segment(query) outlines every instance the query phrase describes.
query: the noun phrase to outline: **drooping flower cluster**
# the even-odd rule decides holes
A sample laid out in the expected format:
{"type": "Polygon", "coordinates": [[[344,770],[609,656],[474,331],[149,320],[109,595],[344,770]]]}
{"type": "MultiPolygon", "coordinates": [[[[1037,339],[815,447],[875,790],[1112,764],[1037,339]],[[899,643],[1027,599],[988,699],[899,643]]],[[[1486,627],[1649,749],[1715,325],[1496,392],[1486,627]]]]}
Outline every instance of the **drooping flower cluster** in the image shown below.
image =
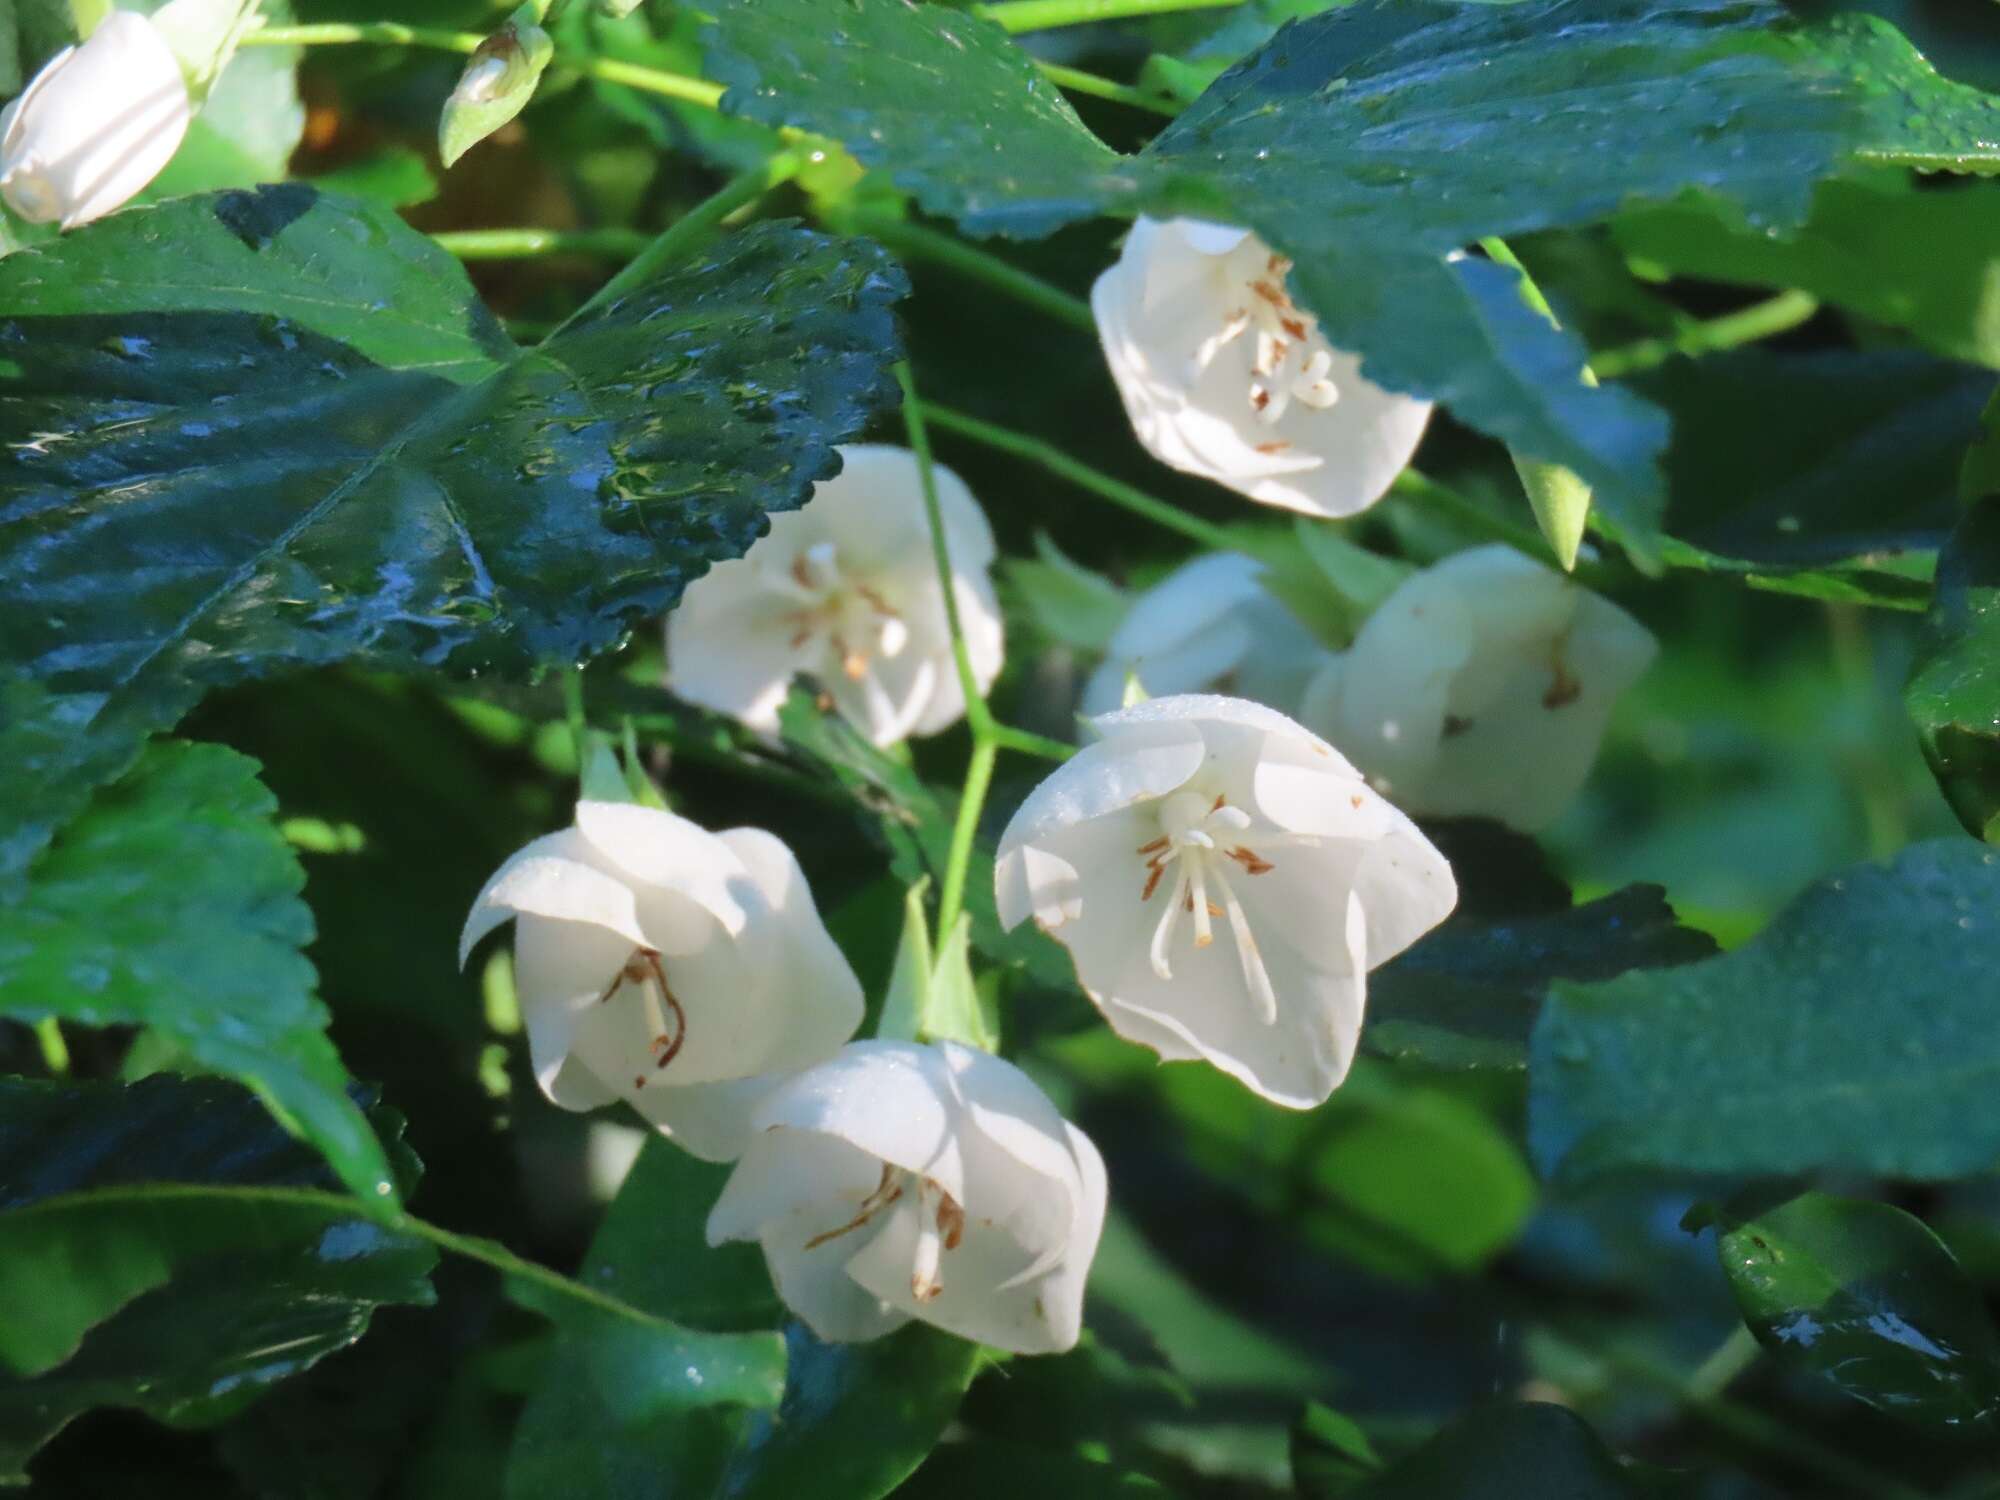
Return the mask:
{"type": "MultiPolygon", "coordinates": [[[[877,445],[844,446],[842,473],[817,485],[804,510],[772,517],[771,529],[739,559],[719,564],[689,587],[668,623],[668,685],[677,695],[769,733],[778,728],[778,711],[796,674],[817,676],[841,712],[879,746],[944,730],[965,714],[964,697],[954,663],[944,593],[937,573],[916,456],[906,449],[877,445]]],[[[953,574],[952,587],[976,680],[982,691],[999,672],[1003,627],[989,572],[996,551],[986,518],[964,482],[942,465],[933,469],[953,574]]]]}
{"type": "Polygon", "coordinates": [[[1092,721],[1101,737],[1054,773],[1024,802],[1002,836],[996,873],[998,912],[1009,928],[1030,917],[1071,951],[1081,984],[1119,1035],[1151,1047],[1167,1060],[1203,1058],[1278,1104],[1301,1109],[1322,1102],[1347,1074],[1361,1027],[1368,971],[1401,951],[1449,914],[1457,896],[1451,870],[1438,851],[1333,748],[1277,711],[1235,698],[1184,696],[1152,700],[1092,721]]]}
{"type": "Polygon", "coordinates": [[[1177,469],[1215,481],[1256,501],[1322,517],[1354,515],[1378,500],[1409,461],[1428,421],[1432,404],[1385,390],[1362,375],[1358,359],[1329,345],[1312,315],[1292,302],[1286,280],[1291,264],[1247,230],[1186,219],[1139,218],[1117,263],[1099,276],[1090,299],[1105,356],[1137,436],[1152,456],[1177,469]]]}
{"type": "Polygon", "coordinates": [[[1546,827],[1567,807],[1586,779],[1616,699],[1643,673],[1657,651],[1652,635],[1616,606],[1504,545],[1461,552],[1408,579],[1368,617],[1348,652],[1329,659],[1307,690],[1301,719],[1342,747],[1377,787],[1406,809],[1431,815],[1489,815],[1526,832],[1546,827]]]}

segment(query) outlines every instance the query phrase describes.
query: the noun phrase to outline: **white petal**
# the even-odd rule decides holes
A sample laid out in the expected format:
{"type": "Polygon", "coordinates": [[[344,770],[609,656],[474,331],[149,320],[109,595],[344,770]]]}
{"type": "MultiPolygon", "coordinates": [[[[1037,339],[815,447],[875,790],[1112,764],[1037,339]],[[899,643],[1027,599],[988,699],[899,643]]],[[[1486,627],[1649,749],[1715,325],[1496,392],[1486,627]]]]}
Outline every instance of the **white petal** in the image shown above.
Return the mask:
{"type": "Polygon", "coordinates": [[[459,950],[461,967],[480,938],[514,917],[525,913],[603,927],[617,934],[633,948],[647,946],[631,888],[589,863],[590,851],[574,829],[537,839],[509,858],[488,882],[475,900],[462,931],[459,950]]]}
{"type": "MultiPolygon", "coordinates": [[[[585,801],[576,804],[576,826],[595,852],[633,882],[685,896],[711,914],[731,936],[740,936],[748,920],[744,905],[745,887],[755,888],[741,860],[715,834],[669,811],[626,803],[585,801]]],[[[703,936],[697,927],[683,935],[655,932],[655,945],[670,953],[703,936]]],[[[689,927],[684,920],[675,920],[675,926],[689,927]]]]}
{"type": "Polygon", "coordinates": [[[753,1116],[753,1128],[761,1132],[780,1128],[821,1133],[843,1141],[879,1160],[935,1180],[962,1202],[966,1185],[958,1141],[962,1109],[953,1078],[936,1049],[905,1042],[862,1041],[850,1043],[832,1059],[804,1071],[766,1099],[753,1116]]]}
{"type": "Polygon", "coordinates": [[[678,1145],[702,1160],[716,1162],[732,1161],[742,1155],[753,1139],[750,1120],[763,1100],[790,1075],[770,1072],[752,1077],[704,1083],[673,1085],[662,1075],[660,1085],[626,1094],[635,1109],[678,1145]]]}
{"type": "Polygon", "coordinates": [[[1250,237],[1250,230],[1189,218],[1177,218],[1167,223],[1189,246],[1205,255],[1217,256],[1226,255],[1235,250],[1250,237]]]}
{"type": "Polygon", "coordinates": [[[789,617],[797,602],[764,590],[748,557],[720,564],[690,585],[667,621],[668,689],[688,702],[726,714],[761,732],[776,733],[779,709],[787,697],[792,680],[806,665],[801,649],[791,644],[799,628],[789,617]]]}

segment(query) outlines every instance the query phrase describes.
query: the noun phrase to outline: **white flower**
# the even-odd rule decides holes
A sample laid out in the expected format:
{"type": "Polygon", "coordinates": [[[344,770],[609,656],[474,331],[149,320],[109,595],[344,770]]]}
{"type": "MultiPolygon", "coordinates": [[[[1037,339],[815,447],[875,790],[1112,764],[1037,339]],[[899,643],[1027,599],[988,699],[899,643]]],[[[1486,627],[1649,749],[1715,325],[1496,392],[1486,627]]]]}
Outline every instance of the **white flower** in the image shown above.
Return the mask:
{"type": "Polygon", "coordinates": [[[1387,391],[1361,375],[1359,359],[1329,346],[1312,315],[1292,303],[1285,282],[1291,264],[1247,231],[1185,219],[1139,218],[1117,263],[1097,278],[1091,301],[1106,358],[1138,438],[1156,458],[1174,468],[1214,480],[1254,500],[1321,517],[1353,515],[1377,501],[1412,457],[1430,414],[1431,403],[1387,391]]]}
{"type": "Polygon", "coordinates": [[[1438,815],[1486,815],[1526,832],[1541,829],[1560,815],[1586,780],[1616,698],[1642,674],[1657,652],[1653,636],[1621,609],[1502,544],[1461,552],[1406,580],[1367,618],[1349,651],[1329,662],[1309,689],[1301,718],[1344,748],[1379,788],[1412,812],[1438,815]]]}
{"type": "Polygon", "coordinates": [[[54,56],[0,116],[0,193],[14,213],[34,223],[57,222],[66,231],[118,209],[149,184],[175,155],[193,115],[192,103],[179,61],[163,36],[144,15],[115,10],[102,20],[86,41],[54,56]]]}
{"type": "Polygon", "coordinates": [[[1122,705],[1127,676],[1136,676],[1149,695],[1162,696],[1205,690],[1225,690],[1284,711],[1295,710],[1305,688],[1329,653],[1291,611],[1262,585],[1263,565],[1243,554],[1218,553],[1197,557],[1139,596],[1108,642],[1106,657],[1087,682],[1081,703],[1085,714],[1107,713],[1122,705]]]}
{"type": "Polygon", "coordinates": [[[1166,1060],[1205,1059],[1276,1103],[1301,1109],[1322,1102],[1347,1074],[1361,1027],[1367,974],[1447,916],[1457,897],[1444,857],[1332,748],[1277,711],[1230,697],[1158,698],[1094,720],[1102,741],[1085,748],[1032,792],[1002,834],[996,876],[999,915],[1009,928],[1029,916],[1071,950],[1081,983],[1119,1035],[1153,1048],[1166,1060]]]}
{"type": "Polygon", "coordinates": [[[760,1241],[780,1297],[824,1340],[857,1341],[885,1335],[914,1317],[963,1337],[1023,1354],[1061,1352],[1077,1342],[1085,1280],[1103,1226],[1107,1181],[1096,1149],[1022,1072],[1003,1060],[959,1044],[870,1041],[851,1044],[833,1059],[796,1077],[765,1100],[752,1122],[757,1132],[712,1211],[706,1234],[712,1246],[737,1239],[760,1241]]]}
{"type": "MultiPolygon", "coordinates": [[[[755,729],[771,733],[795,673],[816,674],[843,713],[878,746],[944,730],[964,714],[965,704],[950,645],[944,593],[937,576],[916,455],[905,449],[877,444],[842,447],[843,471],[818,485],[804,510],[772,516],[770,531],[740,559],[721,563],[691,585],[668,621],[668,688],[689,701],[729,714],[755,729]]],[[[934,471],[954,576],[954,591],[976,679],[982,691],[998,673],[1002,657],[1002,624],[989,573],[995,550],[987,520],[961,478],[939,464],[934,471]]]]}
{"type": "Polygon", "coordinates": [[[751,1108],[782,1077],[832,1055],[857,1027],[864,1011],[860,985],[822,925],[801,870],[785,844],[764,831],[742,827],[715,834],[671,813],[627,803],[580,801],[573,828],[532,841],[503,864],[476,899],[461,937],[461,964],[481,937],[513,918],[516,986],[537,1080],[554,1104],[581,1111],[623,1099],[696,1156],[725,1161],[741,1150],[751,1108]]]}

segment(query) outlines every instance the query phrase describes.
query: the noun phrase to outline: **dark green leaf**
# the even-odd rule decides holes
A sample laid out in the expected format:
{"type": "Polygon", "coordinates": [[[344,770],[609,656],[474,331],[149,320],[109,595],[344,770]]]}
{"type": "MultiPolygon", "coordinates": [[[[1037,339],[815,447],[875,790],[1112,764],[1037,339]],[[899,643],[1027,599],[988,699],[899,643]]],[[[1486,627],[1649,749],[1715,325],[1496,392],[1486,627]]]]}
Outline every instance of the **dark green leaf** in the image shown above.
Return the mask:
{"type": "Polygon", "coordinates": [[[1635,886],[1580,906],[1493,922],[1455,917],[1370,978],[1366,1043],[1375,1052],[1446,1067],[1525,1067],[1528,1035],[1543,1000],[1554,981],[1606,979],[1629,971],[1688,963],[1714,954],[1715,945],[1707,936],[1681,926],[1659,887],[1635,886]]]}
{"type": "Polygon", "coordinates": [[[348,1186],[368,1199],[392,1195],[391,1172],[376,1137],[346,1093],[349,1078],[325,1033],[327,1014],[314,995],[314,970],[299,950],[312,938],[312,917],[298,895],[305,879],[295,856],[271,822],[274,803],[249,759],[220,746],[167,742],[151,746],[132,770],[98,794],[35,867],[23,898],[0,910],[0,1012],[25,1020],[53,1016],[90,1025],[143,1024],[180,1047],[196,1064],[250,1084],[287,1126],[320,1146],[348,1186]]]}
{"type": "Polygon", "coordinates": [[[659,1495],[669,1473],[676,1496],[714,1494],[731,1456],[749,1427],[751,1406],[774,1407],[786,1380],[785,1350],[776,1334],[742,1331],[770,1326],[778,1312],[755,1245],[706,1246],[702,1226],[729,1168],[698,1161],[660,1140],[648,1141],[606,1218],[580,1274],[581,1282],[645,1314],[645,1319],[594,1315],[567,1302],[536,1296],[531,1283],[515,1282],[514,1294],[558,1321],[558,1340],[518,1426],[506,1477],[509,1496],[565,1495],[590,1500],[659,1495]]]}
{"type": "Polygon", "coordinates": [[[2000,492],[1978,497],[1940,554],[1935,596],[1927,622],[1928,643],[1907,690],[1907,703],[1927,758],[1949,803],[1969,833],[1991,842],[2000,842],[2000,492]]]}
{"type": "Polygon", "coordinates": [[[1872,322],[1906,330],[1938,354],[2000,366],[2000,306],[1994,303],[1995,272],[2000,269],[2000,188],[1972,182],[1947,191],[1919,191],[1901,174],[1876,179],[1824,182],[1817,190],[1807,222],[1777,237],[1752,227],[1720,206],[1694,199],[1626,215],[1613,226],[1617,242],[1626,253],[1676,275],[1778,288],[1798,288],[1854,311],[1872,322]]]}
{"type": "Polygon", "coordinates": [[[0,351],[33,347],[31,363],[0,357],[0,488],[0,636],[8,658],[65,691],[129,697],[357,655],[377,665],[524,668],[579,658],[613,643],[636,615],[657,612],[712,561],[738,556],[763,529],[767,510],[792,508],[837,465],[831,444],[854,434],[887,387],[898,277],[875,249],[771,222],[730,236],[528,352],[507,343],[454,262],[390,213],[290,184],[122,213],[0,263],[0,351]]]}
{"type": "Polygon", "coordinates": [[[1558,983],[1532,1038],[1530,1140],[1542,1169],[1576,1181],[1624,1167],[1753,1175],[1840,1168],[1919,1178],[1944,1178],[1986,1171],[2000,1155],[2000,1118],[1984,1105],[2000,1082],[2000,1034],[1992,976],[2000,959],[2000,854],[1967,840],[1915,844],[1890,865],[1854,867],[1810,889],[1746,946],[1703,962],[1635,973],[1595,986],[1558,983]]]}
{"type": "Polygon", "coordinates": [[[1375,1479],[1347,1492],[1355,1500],[1578,1500],[1632,1500],[1641,1493],[1585,1420],[1564,1408],[1537,1402],[1476,1410],[1454,1422],[1425,1445],[1375,1479]]]}
{"type": "Polygon", "coordinates": [[[1291,1449],[1294,1484],[1302,1500],[1333,1500],[1350,1492],[1383,1466],[1365,1432],[1352,1419],[1317,1402],[1310,1402],[1292,1434],[1291,1449]]]}
{"type": "Polygon", "coordinates": [[[12,1473],[43,1441],[80,1412],[99,1405],[135,1406],[163,1419],[187,1422],[218,1414],[360,1337],[379,1304],[429,1304],[433,1249],[362,1216],[353,1204],[323,1190],[324,1168],[274,1126],[249,1094],[221,1081],[157,1078],[131,1086],[0,1081],[0,1180],[8,1184],[0,1228],[0,1410],[0,1474],[12,1473]]]}
{"type": "Polygon", "coordinates": [[[1976,1432],[1989,1430],[2000,1402],[2000,1340],[1979,1293],[1943,1244],[1920,1220],[1887,1204],[1810,1192],[1765,1212],[1728,1223],[1718,1235],[1718,1255],[1746,1321],[1761,1343],[1779,1359],[1830,1381],[1851,1397],[1901,1418],[1934,1427],[1976,1432]]]}
{"type": "Polygon", "coordinates": [[[988,1440],[941,1446],[896,1494],[899,1500],[1018,1500],[1027,1495],[1041,1500],[1095,1500],[1099,1497],[1165,1497],[1171,1492],[1152,1479],[1065,1453],[988,1440]]]}
{"type": "Polygon", "coordinates": [[[717,22],[704,47],[707,76],[729,86],[724,111],[765,124],[798,126],[841,141],[863,165],[880,167],[933,214],[961,220],[974,232],[1039,237],[1069,221],[1093,215],[1133,185],[1124,160],[1086,130],[1058,89],[1041,77],[1029,57],[993,23],[943,7],[905,5],[899,0],[850,0],[834,11],[815,0],[721,0],[704,8],[717,22]]]}

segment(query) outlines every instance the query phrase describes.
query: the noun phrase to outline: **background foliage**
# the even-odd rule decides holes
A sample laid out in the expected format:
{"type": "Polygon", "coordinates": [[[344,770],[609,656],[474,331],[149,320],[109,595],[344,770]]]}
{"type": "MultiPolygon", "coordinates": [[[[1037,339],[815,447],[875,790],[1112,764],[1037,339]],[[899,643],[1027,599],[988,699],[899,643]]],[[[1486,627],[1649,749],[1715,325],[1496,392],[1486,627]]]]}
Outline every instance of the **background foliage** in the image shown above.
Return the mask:
{"type": "MultiPolygon", "coordinates": [[[[0,219],[0,745],[0,1473],[51,1495],[490,1496],[1322,1496],[2000,1496],[1997,1129],[2000,774],[1995,304],[2000,149],[2000,12],[1987,5],[1266,0],[1009,36],[1021,13],[889,0],[653,0],[619,20],[573,0],[533,107],[443,175],[432,139],[460,57],[406,45],[247,48],[148,205],[62,238],[0,219]],[[861,435],[899,442],[892,364],[912,359],[943,456],[981,496],[1008,557],[1005,722],[1056,735],[1123,597],[1188,555],[1188,531],[1256,552],[1309,624],[1350,628],[1351,557],[1304,529],[1150,464],[1132,441],[1076,300],[1139,211],[1248,223],[1297,261],[1294,288],[1377,379],[1445,401],[1412,477],[1341,536],[1418,563],[1496,535],[1544,555],[1506,450],[1575,468],[1597,491],[1587,578],[1647,620],[1664,655],[1623,704],[1588,794],[1539,844],[1482,824],[1437,826],[1465,893],[1451,922],[1375,977],[1363,1060],[1323,1109],[1279,1113],[1210,1070],[1158,1067],[1096,1026],[1057,948],[996,926],[983,847],[968,894],[1006,1046],[1105,1149],[1115,1196],[1077,1351],[1010,1360],[915,1326],[872,1346],[830,1348],[782,1315],[754,1250],[700,1246],[719,1174],[616,1120],[555,1112],[532,1084],[504,956],[457,973],[450,947],[467,903],[502,856],[565,819],[578,768],[559,668],[584,666],[581,713],[634,742],[676,806],[708,826],[765,825],[795,848],[876,1005],[911,881],[941,873],[967,751],[964,733],[882,754],[797,692],[771,746],[665,696],[654,619],[710,561],[736,555],[861,435]],[[727,233],[691,234],[596,297],[617,265],[802,130],[824,138],[727,233]],[[1099,503],[1124,485],[1179,507],[1181,536],[1099,503]],[[1556,313],[1538,312],[1505,261],[1453,251],[1506,235],[1556,313]],[[720,85],[720,107],[644,84],[661,73],[720,85]]],[[[68,6],[28,0],[0,22],[0,92],[64,43],[68,6]]],[[[484,33],[505,15],[482,0],[407,0],[397,22],[484,33]]],[[[276,23],[385,20],[366,0],[296,0],[276,23]]],[[[1003,757],[988,837],[1041,768],[1003,757]]]]}

